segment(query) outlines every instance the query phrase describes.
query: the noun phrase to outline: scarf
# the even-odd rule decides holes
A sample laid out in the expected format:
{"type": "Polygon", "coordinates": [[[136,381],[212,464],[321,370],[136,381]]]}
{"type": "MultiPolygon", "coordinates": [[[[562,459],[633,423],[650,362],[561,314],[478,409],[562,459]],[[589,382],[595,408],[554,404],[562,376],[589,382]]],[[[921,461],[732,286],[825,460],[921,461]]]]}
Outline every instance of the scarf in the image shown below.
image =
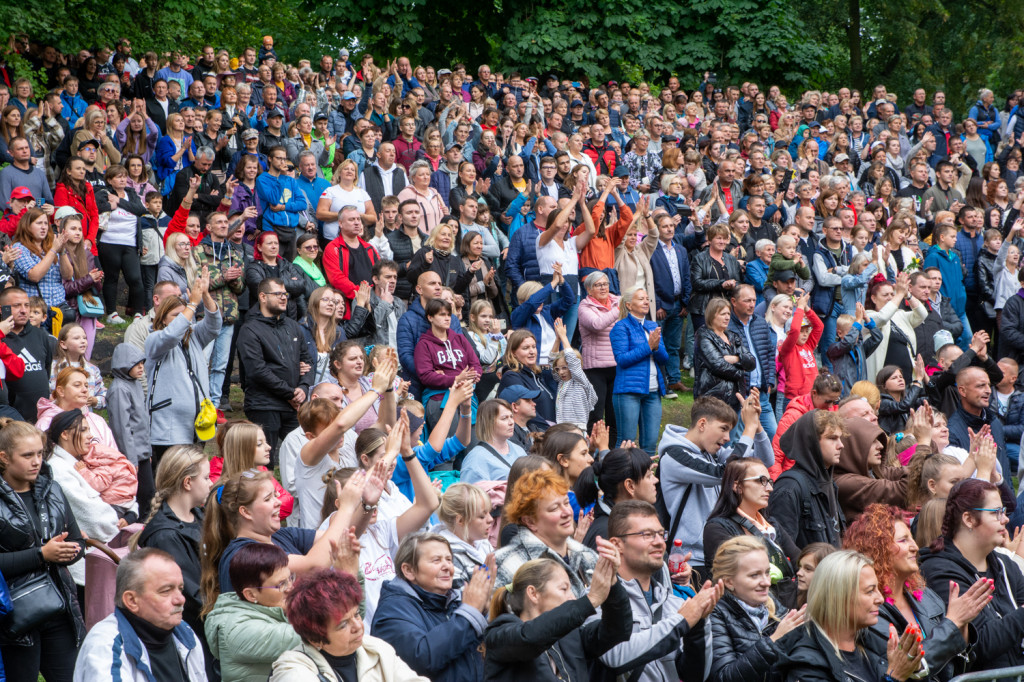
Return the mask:
{"type": "Polygon", "coordinates": [[[740,605],[744,612],[752,621],[757,628],[759,632],[764,630],[768,623],[769,617],[769,613],[767,607],[763,605],[755,607],[750,605],[738,598],[736,598],[737,603],[740,605]]]}

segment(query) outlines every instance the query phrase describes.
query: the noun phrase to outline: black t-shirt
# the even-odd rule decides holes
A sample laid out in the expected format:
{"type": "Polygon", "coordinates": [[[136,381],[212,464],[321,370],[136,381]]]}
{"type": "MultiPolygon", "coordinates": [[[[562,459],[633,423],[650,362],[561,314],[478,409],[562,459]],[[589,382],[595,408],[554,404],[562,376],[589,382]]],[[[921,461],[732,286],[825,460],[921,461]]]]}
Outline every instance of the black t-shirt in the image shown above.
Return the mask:
{"type": "Polygon", "coordinates": [[[49,383],[53,354],[52,337],[41,329],[29,324],[19,333],[12,333],[3,338],[3,342],[17,355],[25,361],[25,372],[21,379],[8,378],[9,404],[18,411],[27,422],[35,423],[37,419],[37,403],[40,398],[50,396],[49,383]]]}
{"type": "Polygon", "coordinates": [[[896,194],[897,198],[914,198],[915,212],[921,212],[923,194],[927,191],[928,187],[918,188],[911,184],[899,190],[896,194]]]}
{"type": "Polygon", "coordinates": [[[321,650],[321,653],[341,682],[358,682],[358,675],[356,663],[356,654],[354,653],[347,656],[334,656],[326,652],[321,650]]]}
{"type": "Polygon", "coordinates": [[[870,661],[862,649],[859,646],[855,651],[851,652],[841,651],[842,655],[847,671],[857,678],[870,682],[880,682],[882,677],[879,670],[872,666],[870,661]]]}
{"type": "Polygon", "coordinates": [[[372,275],[373,265],[366,249],[361,246],[357,249],[349,249],[348,276],[349,280],[354,284],[358,286],[362,281],[372,282],[372,275]]]}

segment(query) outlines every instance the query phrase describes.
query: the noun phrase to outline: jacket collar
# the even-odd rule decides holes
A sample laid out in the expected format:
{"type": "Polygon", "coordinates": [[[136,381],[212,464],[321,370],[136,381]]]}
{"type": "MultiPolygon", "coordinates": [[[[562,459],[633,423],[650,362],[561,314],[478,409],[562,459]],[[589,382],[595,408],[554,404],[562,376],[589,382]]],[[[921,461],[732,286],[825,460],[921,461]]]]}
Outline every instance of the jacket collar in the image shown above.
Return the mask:
{"type": "MultiPolygon", "coordinates": [[[[135,667],[143,673],[150,682],[158,682],[154,677],[148,663],[148,655],[139,637],[125,616],[115,608],[114,613],[122,646],[126,655],[132,660],[135,667]]],[[[194,634],[187,624],[183,622],[174,628],[173,635],[180,656],[182,647],[190,653],[196,647],[196,640],[194,634]]],[[[117,644],[115,641],[115,657],[117,656],[116,649],[117,644]]]]}

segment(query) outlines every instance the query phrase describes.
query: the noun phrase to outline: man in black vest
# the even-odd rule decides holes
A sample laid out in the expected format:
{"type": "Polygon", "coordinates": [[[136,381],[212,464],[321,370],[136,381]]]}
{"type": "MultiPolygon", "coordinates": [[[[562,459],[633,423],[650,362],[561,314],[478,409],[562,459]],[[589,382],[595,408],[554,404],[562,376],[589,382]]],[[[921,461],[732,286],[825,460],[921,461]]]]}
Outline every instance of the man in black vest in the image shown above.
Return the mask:
{"type": "Polygon", "coordinates": [[[396,152],[394,145],[390,142],[383,142],[378,149],[377,161],[366,167],[360,179],[360,186],[369,194],[375,210],[379,214],[381,210],[381,202],[384,196],[397,196],[408,183],[405,170],[395,162],[396,152]]]}

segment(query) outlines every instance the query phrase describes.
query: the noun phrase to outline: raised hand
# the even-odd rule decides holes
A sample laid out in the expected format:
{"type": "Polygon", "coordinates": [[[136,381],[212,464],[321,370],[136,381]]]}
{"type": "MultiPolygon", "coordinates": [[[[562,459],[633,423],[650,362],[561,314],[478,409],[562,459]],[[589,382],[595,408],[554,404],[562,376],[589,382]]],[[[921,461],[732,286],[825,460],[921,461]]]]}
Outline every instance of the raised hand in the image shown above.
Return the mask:
{"type": "Polygon", "coordinates": [[[806,619],[806,603],[799,609],[794,609],[789,611],[779,623],[771,637],[773,641],[777,642],[784,636],[803,624],[806,619]]]}
{"type": "Polygon", "coordinates": [[[887,648],[887,657],[888,661],[887,674],[895,680],[904,681],[917,671],[925,654],[924,649],[921,643],[922,639],[918,625],[908,625],[902,636],[898,635],[896,628],[890,623],[889,628],[889,638],[887,648]]]}

